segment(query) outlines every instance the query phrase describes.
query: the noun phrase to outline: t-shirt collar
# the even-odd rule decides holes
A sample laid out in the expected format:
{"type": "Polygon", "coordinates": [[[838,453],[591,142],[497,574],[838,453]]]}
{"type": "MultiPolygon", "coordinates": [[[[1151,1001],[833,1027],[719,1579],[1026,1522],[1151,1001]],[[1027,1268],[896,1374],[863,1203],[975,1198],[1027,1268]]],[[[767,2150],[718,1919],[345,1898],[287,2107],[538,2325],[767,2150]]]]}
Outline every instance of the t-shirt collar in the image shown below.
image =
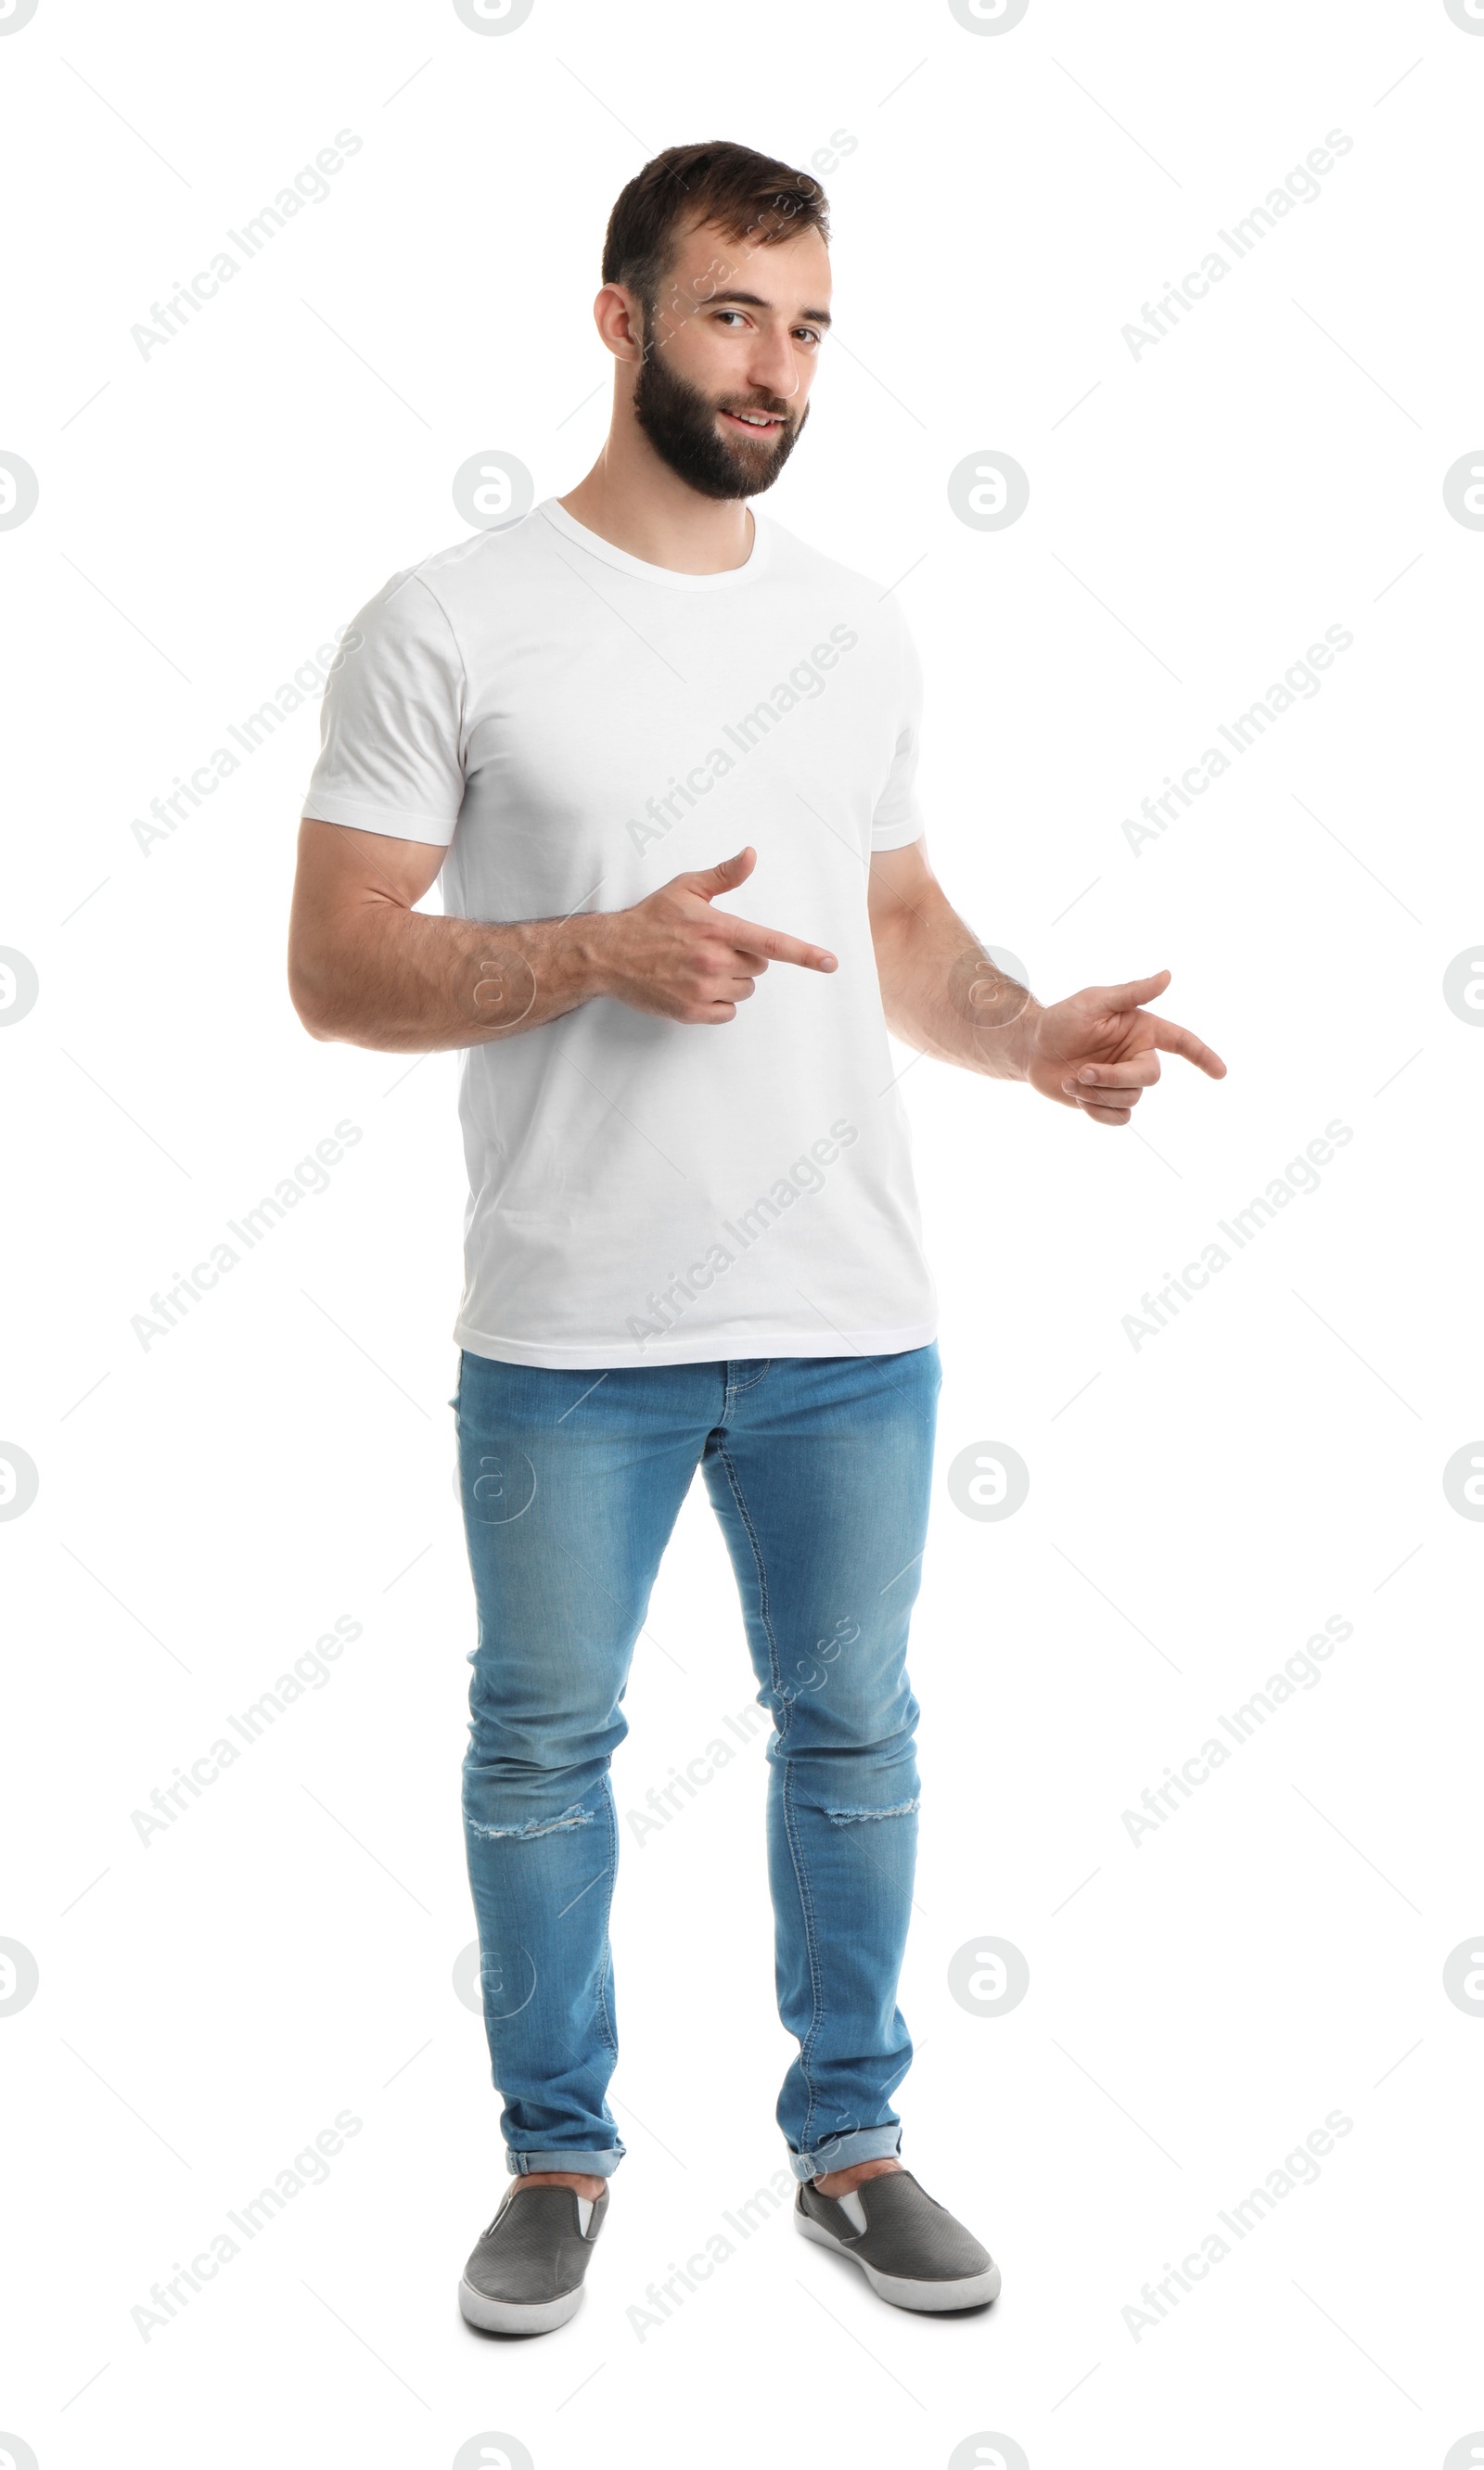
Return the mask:
{"type": "Polygon", "coordinates": [[[575,546],[605,563],[642,581],[667,588],[693,591],[713,591],[738,587],[755,580],[768,560],[770,525],[754,510],[754,532],[751,555],[743,565],[717,572],[690,573],[639,560],[577,522],[554,498],[542,501],[534,510],[575,546]]]}

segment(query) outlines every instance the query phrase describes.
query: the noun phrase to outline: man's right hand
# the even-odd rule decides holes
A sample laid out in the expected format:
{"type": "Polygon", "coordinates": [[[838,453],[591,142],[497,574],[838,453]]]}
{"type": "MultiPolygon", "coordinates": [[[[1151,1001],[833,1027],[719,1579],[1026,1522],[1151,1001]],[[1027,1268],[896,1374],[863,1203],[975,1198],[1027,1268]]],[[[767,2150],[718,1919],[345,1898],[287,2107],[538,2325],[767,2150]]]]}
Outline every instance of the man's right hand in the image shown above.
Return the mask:
{"type": "Polygon", "coordinates": [[[631,908],[585,918],[600,981],[594,990],[608,994],[635,1009],[690,1024],[721,1024],[734,1018],[738,1004],[753,994],[756,979],[774,959],[826,973],[838,967],[831,952],[775,929],[754,924],[710,904],[744,882],[755,865],[755,851],[749,847],[711,868],[679,874],[631,908]]]}

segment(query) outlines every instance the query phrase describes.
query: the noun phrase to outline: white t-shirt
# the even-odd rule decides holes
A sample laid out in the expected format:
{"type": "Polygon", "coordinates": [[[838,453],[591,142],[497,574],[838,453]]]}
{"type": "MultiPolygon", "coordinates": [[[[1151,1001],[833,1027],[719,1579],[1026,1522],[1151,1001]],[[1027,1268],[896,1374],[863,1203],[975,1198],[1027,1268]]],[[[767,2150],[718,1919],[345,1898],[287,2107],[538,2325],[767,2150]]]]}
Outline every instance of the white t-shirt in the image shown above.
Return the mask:
{"type": "Polygon", "coordinates": [[[828,975],[775,962],[729,1024],[686,1025],[599,997],[541,1027],[463,1050],[459,1106],[469,1174],[465,1286],[453,1337],[471,1352],[514,1363],[571,1368],[902,1351],[930,1341],[937,1318],[868,921],[868,853],[914,842],[923,829],[914,794],[921,694],[920,668],[895,600],[759,514],[746,565],[700,576],[647,564],[607,543],[548,499],[510,527],[478,534],[394,576],[354,621],[361,642],[329,680],[305,816],[449,849],[440,876],[445,913],[498,922],[629,907],[673,876],[754,846],[754,874],[718,906],[829,948],[840,965],[828,975]]]}

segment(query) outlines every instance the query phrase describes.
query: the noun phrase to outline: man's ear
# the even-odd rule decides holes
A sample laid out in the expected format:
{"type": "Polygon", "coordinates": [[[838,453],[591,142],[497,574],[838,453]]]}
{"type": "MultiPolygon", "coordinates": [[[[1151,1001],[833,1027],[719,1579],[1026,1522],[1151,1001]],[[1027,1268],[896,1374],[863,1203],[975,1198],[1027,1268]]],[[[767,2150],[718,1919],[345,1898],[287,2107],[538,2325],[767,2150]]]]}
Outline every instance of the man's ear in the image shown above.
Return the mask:
{"type": "Polygon", "coordinates": [[[614,358],[637,364],[644,358],[642,309],[636,296],[623,286],[606,283],[598,292],[593,305],[594,319],[602,341],[614,358]]]}

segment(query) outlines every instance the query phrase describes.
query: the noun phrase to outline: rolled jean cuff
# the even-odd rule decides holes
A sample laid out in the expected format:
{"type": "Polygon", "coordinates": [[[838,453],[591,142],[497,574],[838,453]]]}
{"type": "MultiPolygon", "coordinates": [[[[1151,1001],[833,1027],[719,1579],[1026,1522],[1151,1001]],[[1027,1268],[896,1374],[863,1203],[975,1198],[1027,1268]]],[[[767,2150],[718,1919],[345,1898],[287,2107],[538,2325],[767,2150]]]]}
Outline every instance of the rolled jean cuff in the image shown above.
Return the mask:
{"type": "Polygon", "coordinates": [[[571,2151],[568,2150],[518,2152],[507,2147],[505,2155],[507,2172],[513,2176],[548,2172],[564,2172],[608,2178],[614,2173],[627,2149],[620,2143],[606,2151],[571,2151]]]}
{"type": "Polygon", "coordinates": [[[902,2132],[900,2124],[858,2131],[829,2140],[827,2144],[811,2154],[789,2151],[790,2165],[796,2178],[806,2181],[868,2160],[898,2156],[902,2132]]]}

